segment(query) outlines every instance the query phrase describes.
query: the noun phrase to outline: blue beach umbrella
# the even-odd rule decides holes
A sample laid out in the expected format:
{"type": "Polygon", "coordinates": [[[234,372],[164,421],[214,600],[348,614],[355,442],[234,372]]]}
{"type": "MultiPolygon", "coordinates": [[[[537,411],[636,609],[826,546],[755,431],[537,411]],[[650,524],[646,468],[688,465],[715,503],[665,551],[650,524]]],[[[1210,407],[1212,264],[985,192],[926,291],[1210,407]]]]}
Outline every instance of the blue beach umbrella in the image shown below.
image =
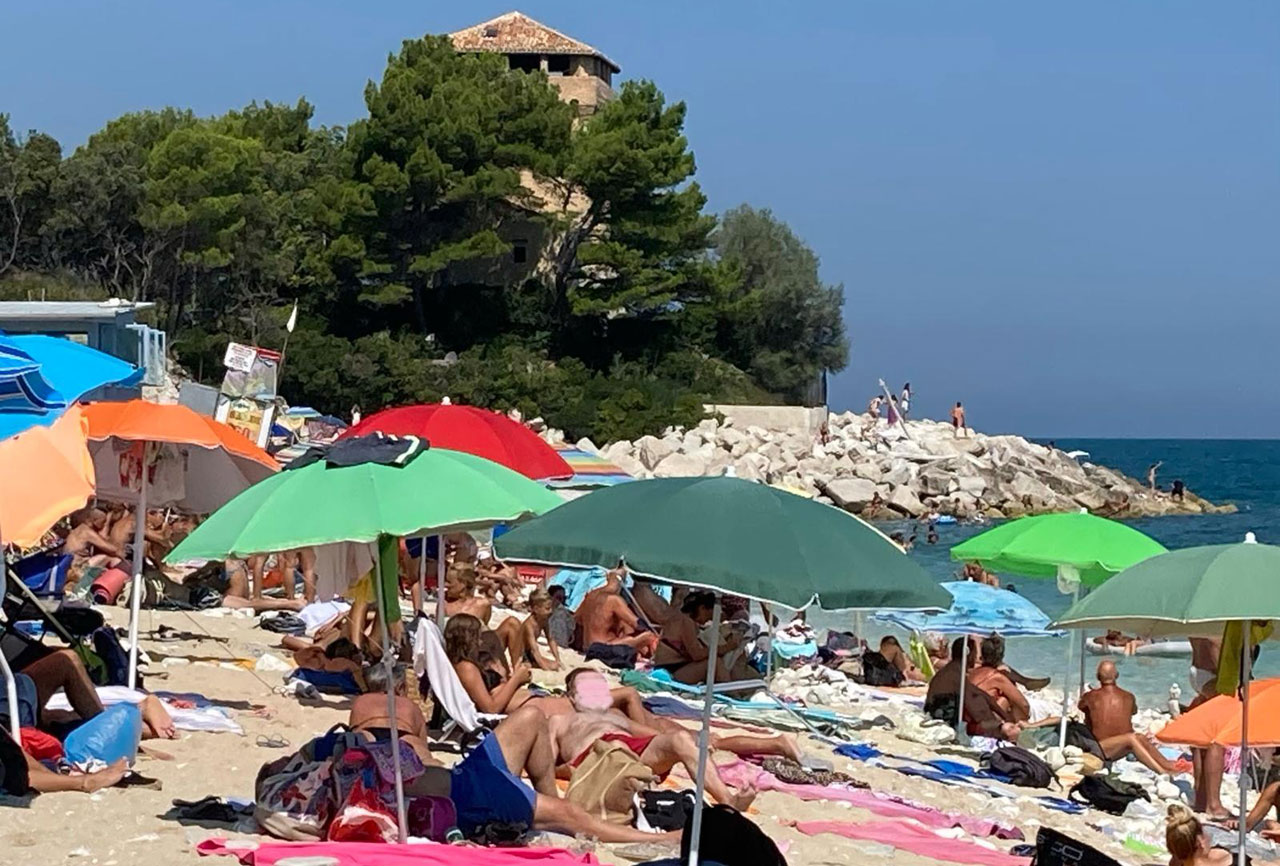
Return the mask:
{"type": "Polygon", "coordinates": [[[1006,636],[1041,636],[1062,634],[1049,629],[1050,618],[1033,603],[1017,593],[970,581],[953,581],[940,584],[952,595],[953,602],[950,608],[937,614],[914,611],[886,611],[875,614],[874,618],[878,621],[897,625],[905,629],[922,632],[931,631],[947,634],[988,634],[996,632],[1006,636]]]}
{"type": "Polygon", "coordinates": [[[140,381],[145,372],[127,362],[100,351],[63,338],[44,335],[0,335],[0,440],[32,426],[47,426],[59,417],[66,407],[88,393],[106,385],[132,385],[140,381]]]}
{"type": "MultiPolygon", "coordinates": [[[[1062,634],[1049,628],[1050,618],[1032,602],[1013,592],[970,581],[953,581],[940,584],[952,595],[953,603],[948,610],[932,614],[915,611],[887,611],[875,614],[874,619],[912,630],[965,635],[999,633],[1006,636],[1044,636],[1062,634]]],[[[958,695],[957,720],[958,729],[963,731],[964,697],[965,689],[961,688],[958,695]]],[[[961,670],[967,671],[968,643],[966,639],[961,652],[961,670]]]]}

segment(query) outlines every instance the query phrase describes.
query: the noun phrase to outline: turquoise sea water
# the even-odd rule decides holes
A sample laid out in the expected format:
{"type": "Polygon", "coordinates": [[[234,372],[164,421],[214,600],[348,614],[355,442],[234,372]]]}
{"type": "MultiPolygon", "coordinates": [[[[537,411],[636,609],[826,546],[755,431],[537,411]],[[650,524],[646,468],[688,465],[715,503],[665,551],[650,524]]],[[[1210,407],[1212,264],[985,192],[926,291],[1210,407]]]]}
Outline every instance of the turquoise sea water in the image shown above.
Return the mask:
{"type": "MultiPolygon", "coordinates": [[[[1242,540],[1246,532],[1255,531],[1259,541],[1280,544],[1280,440],[1077,440],[1059,439],[1054,443],[1063,450],[1087,450],[1092,461],[1118,469],[1133,477],[1144,478],[1147,466],[1158,460],[1164,461],[1157,481],[1166,489],[1175,478],[1181,478],[1190,489],[1214,502],[1233,502],[1239,507],[1238,514],[1224,515],[1160,517],[1130,522],[1171,549],[1205,544],[1228,543],[1242,540]]],[[[1185,701],[1188,694],[1187,659],[1147,657],[1112,657],[1120,664],[1121,684],[1135,693],[1143,706],[1164,706],[1171,682],[1181,684],[1185,701]]],[[[1007,654],[1011,663],[1026,673],[1050,675],[1058,685],[1066,668],[1067,638],[1012,638],[1007,654]]],[[[924,544],[923,530],[911,555],[940,581],[952,579],[957,566],[949,560],[949,548],[987,527],[939,526],[940,541],[935,547],[924,544]]],[[[1066,610],[1070,597],[1059,594],[1054,581],[1001,576],[1004,586],[1010,583],[1052,617],[1066,610]]],[[[1264,645],[1259,664],[1259,675],[1280,677],[1280,642],[1264,645]]],[[[814,625],[851,627],[850,615],[817,613],[810,619],[814,625]]],[[[894,631],[870,621],[865,630],[871,638],[894,631]]],[[[1078,651],[1071,675],[1072,688],[1078,687],[1078,651]]],[[[1085,663],[1089,678],[1099,658],[1090,655],[1085,663]]],[[[882,526],[889,532],[896,526],[890,522],[882,526]]]]}

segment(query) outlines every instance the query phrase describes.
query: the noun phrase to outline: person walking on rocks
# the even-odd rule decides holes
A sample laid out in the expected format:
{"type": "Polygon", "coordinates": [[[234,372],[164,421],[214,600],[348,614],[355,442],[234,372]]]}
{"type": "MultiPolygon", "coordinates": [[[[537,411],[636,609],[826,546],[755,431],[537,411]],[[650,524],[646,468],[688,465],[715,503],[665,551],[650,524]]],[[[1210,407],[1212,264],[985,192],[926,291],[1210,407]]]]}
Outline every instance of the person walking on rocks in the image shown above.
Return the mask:
{"type": "Polygon", "coordinates": [[[965,418],[965,412],[961,402],[957,401],[954,407],[951,411],[951,418],[953,425],[955,438],[959,438],[963,435],[966,439],[968,435],[965,418]]]}

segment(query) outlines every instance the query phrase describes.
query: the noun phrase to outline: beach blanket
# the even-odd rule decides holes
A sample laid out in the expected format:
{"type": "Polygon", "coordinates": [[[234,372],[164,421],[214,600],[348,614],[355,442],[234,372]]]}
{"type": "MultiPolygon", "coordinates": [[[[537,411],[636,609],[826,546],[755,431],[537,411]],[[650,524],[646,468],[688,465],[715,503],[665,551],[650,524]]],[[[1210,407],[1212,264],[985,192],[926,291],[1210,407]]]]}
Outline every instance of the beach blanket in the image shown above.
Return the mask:
{"type": "MultiPolygon", "coordinates": [[[[239,735],[244,733],[240,725],[233,720],[229,710],[215,705],[204,696],[197,693],[154,692],[155,696],[160,700],[178,730],[233,733],[239,735]],[[182,707],[174,702],[182,702],[182,707]]],[[[147,697],[146,693],[123,686],[103,686],[95,689],[104,707],[122,703],[139,704],[147,697]]],[[[50,698],[46,706],[52,710],[71,711],[72,707],[64,692],[58,692],[50,698]]]]}
{"type": "Polygon", "coordinates": [[[272,866],[282,861],[305,863],[324,863],[333,866],[465,866],[574,866],[578,864],[598,864],[598,860],[591,853],[577,854],[558,848],[496,848],[462,847],[434,844],[390,845],[382,843],[352,842],[261,842],[250,840],[230,840],[214,838],[200,843],[196,850],[202,855],[222,855],[235,857],[246,866],[272,866]]]}
{"type": "Polygon", "coordinates": [[[862,823],[835,821],[796,822],[795,829],[807,835],[833,833],[849,839],[876,842],[934,860],[982,866],[1027,866],[1029,857],[1019,857],[969,841],[944,838],[921,826],[905,821],[881,821],[862,823]]]}
{"type": "Polygon", "coordinates": [[[993,836],[997,838],[1022,840],[1024,836],[1020,829],[987,819],[951,813],[905,799],[864,789],[855,789],[830,785],[793,784],[781,781],[771,773],[744,761],[739,760],[718,766],[721,777],[727,784],[737,787],[749,784],[762,791],[776,791],[789,794],[805,801],[841,801],[886,817],[909,818],[929,827],[941,828],[958,827],[975,836],[993,836]]]}

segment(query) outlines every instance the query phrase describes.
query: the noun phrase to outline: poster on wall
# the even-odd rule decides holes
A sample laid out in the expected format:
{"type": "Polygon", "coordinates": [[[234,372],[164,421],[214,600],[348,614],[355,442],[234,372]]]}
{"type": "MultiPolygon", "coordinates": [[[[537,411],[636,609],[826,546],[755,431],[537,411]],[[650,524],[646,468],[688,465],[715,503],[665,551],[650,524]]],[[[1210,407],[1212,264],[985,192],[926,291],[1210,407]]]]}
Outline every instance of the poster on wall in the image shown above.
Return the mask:
{"type": "Polygon", "coordinates": [[[215,415],[216,419],[225,423],[262,448],[266,448],[276,409],[274,402],[260,401],[245,397],[229,398],[224,396],[215,415]]]}
{"type": "Polygon", "coordinates": [[[220,391],[231,398],[246,398],[259,401],[272,401],[277,394],[277,382],[281,353],[277,351],[230,342],[223,359],[227,369],[220,391]]]}

